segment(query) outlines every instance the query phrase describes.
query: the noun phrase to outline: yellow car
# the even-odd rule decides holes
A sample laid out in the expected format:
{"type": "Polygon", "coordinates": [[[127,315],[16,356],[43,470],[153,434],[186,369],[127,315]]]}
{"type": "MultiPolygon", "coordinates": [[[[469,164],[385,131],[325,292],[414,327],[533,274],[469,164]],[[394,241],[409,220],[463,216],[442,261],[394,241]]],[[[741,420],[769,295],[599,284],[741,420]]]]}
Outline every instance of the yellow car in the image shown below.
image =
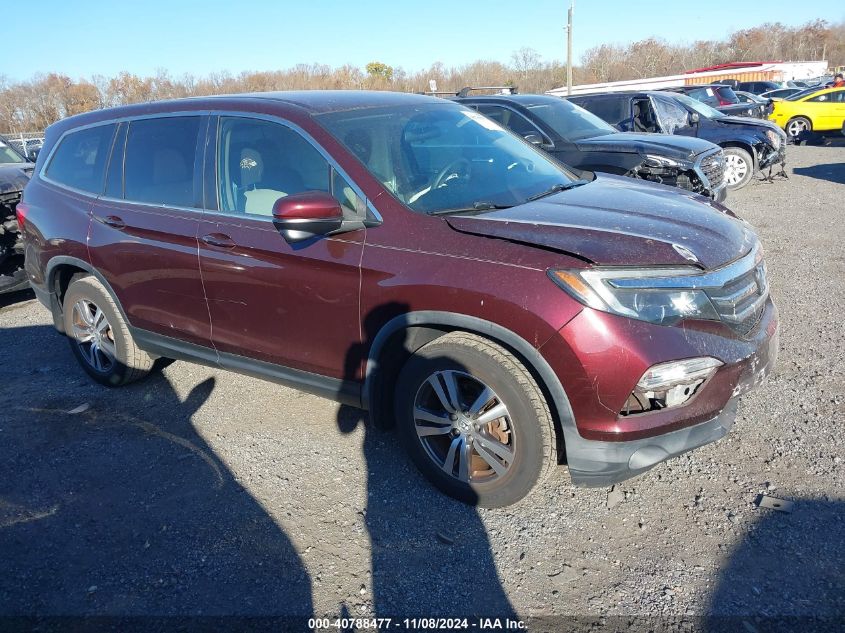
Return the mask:
{"type": "Polygon", "coordinates": [[[796,137],[801,133],[807,131],[818,131],[841,130],[845,121],[845,87],[823,89],[812,92],[801,92],[781,100],[773,101],[773,112],[769,115],[769,119],[785,130],[790,137],[796,137]]]}

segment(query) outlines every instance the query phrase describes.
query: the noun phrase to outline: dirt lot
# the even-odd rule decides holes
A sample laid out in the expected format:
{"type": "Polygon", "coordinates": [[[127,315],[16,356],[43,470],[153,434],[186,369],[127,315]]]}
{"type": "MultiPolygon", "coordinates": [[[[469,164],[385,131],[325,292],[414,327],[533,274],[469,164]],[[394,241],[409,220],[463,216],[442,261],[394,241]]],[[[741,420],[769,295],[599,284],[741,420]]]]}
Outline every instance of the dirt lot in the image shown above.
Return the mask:
{"type": "MultiPolygon", "coordinates": [[[[775,375],[763,388],[744,397],[735,429],[726,439],[664,464],[614,490],[573,488],[563,467],[537,494],[513,509],[490,511],[460,505],[436,493],[410,466],[393,437],[364,427],[359,412],[269,383],[185,363],[175,363],[154,377],[119,391],[94,386],[76,365],[63,338],[51,329],[47,312],[27,294],[3,299],[0,322],[0,615],[358,616],[509,615],[535,620],[535,628],[561,629],[576,622],[560,616],[608,616],[607,623],[673,628],[685,617],[704,629],[768,631],[778,616],[845,617],[845,330],[842,317],[845,312],[845,142],[830,147],[790,147],[789,180],[754,184],[730,198],[728,203],[759,230],[766,248],[774,297],[781,311],[781,355],[775,375]],[[755,507],[761,492],[796,502],[791,514],[755,507]]],[[[792,620],[796,630],[811,630],[806,621],[792,620]]]]}

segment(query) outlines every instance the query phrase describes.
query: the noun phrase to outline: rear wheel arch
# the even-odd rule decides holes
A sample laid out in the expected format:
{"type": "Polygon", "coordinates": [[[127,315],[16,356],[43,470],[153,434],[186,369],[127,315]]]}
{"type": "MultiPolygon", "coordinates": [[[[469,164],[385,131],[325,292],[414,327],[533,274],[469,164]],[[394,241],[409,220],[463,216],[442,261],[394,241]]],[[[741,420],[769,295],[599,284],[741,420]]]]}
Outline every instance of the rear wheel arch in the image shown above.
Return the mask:
{"type": "Polygon", "coordinates": [[[64,296],[73,278],[79,275],[92,275],[103,285],[111,297],[125,322],[129,323],[121,303],[114,290],[102,274],[85,261],[74,257],[66,256],[58,256],[51,259],[48,264],[46,273],[47,287],[50,294],[51,308],[56,329],[64,334],[63,315],[63,302],[64,296]]]}
{"type": "Polygon", "coordinates": [[[378,428],[390,428],[393,423],[393,393],[391,387],[395,385],[399,370],[407,359],[416,351],[428,343],[448,333],[462,331],[483,337],[503,347],[517,358],[533,376],[546,399],[553,418],[559,456],[565,456],[566,435],[577,434],[574,417],[568,398],[560,381],[540,352],[521,336],[502,326],[476,317],[455,313],[432,311],[419,311],[396,316],[385,324],[374,338],[368,354],[362,397],[364,405],[370,412],[371,421],[378,428]]]}

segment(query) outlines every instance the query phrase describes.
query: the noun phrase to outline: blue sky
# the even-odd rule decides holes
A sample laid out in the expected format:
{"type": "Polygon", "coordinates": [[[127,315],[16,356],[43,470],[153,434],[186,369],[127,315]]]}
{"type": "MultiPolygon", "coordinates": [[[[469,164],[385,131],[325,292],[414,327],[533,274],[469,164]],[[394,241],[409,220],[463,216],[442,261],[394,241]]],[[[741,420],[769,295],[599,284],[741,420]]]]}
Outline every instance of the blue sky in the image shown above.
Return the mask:
{"type": "MultiPolygon", "coordinates": [[[[12,80],[26,79],[37,72],[59,71],[75,78],[97,74],[112,75],[122,70],[144,75],[165,67],[174,76],[189,72],[199,76],[215,71],[269,70],[316,62],[336,66],[348,63],[361,67],[375,59],[413,72],[440,60],[450,67],[483,58],[508,62],[513,51],[525,46],[536,49],[544,60],[565,60],[565,23],[568,0],[523,0],[519,1],[433,0],[402,2],[395,0],[317,0],[290,2],[263,0],[37,0],[4,10],[4,33],[25,44],[12,55],[4,54],[0,60],[0,74],[12,80]]],[[[723,38],[730,31],[770,21],[798,24],[820,17],[835,22],[845,20],[845,7],[840,0],[751,0],[647,1],[621,0],[577,0],[575,16],[574,59],[596,44],[631,41],[655,35],[673,42],[723,38]]]]}

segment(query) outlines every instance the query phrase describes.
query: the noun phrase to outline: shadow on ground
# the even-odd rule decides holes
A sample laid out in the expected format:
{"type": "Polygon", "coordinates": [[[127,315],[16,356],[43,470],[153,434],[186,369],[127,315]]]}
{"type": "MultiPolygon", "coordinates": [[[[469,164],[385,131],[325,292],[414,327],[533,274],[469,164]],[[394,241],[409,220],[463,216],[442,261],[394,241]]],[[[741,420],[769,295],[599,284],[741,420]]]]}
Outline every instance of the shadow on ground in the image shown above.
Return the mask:
{"type": "Polygon", "coordinates": [[[793,172],[797,175],[799,175],[840,184],[845,184],[845,164],[841,163],[828,163],[815,165],[808,167],[799,167],[793,168],[793,172]]]}
{"type": "Polygon", "coordinates": [[[64,338],[46,326],[0,329],[0,351],[23,360],[18,366],[3,362],[0,377],[3,387],[0,397],[0,616],[108,615],[125,616],[312,615],[311,581],[293,545],[277,524],[230,473],[193,426],[192,417],[214,391],[214,379],[204,380],[183,400],[161,373],[128,387],[114,390],[94,385],[75,364],[64,338]]]}
{"type": "Polygon", "coordinates": [[[761,516],[745,538],[729,557],[721,573],[711,599],[708,618],[708,630],[721,632],[740,631],[841,631],[845,625],[845,501],[798,500],[791,514],[760,508],[761,516]]]}

